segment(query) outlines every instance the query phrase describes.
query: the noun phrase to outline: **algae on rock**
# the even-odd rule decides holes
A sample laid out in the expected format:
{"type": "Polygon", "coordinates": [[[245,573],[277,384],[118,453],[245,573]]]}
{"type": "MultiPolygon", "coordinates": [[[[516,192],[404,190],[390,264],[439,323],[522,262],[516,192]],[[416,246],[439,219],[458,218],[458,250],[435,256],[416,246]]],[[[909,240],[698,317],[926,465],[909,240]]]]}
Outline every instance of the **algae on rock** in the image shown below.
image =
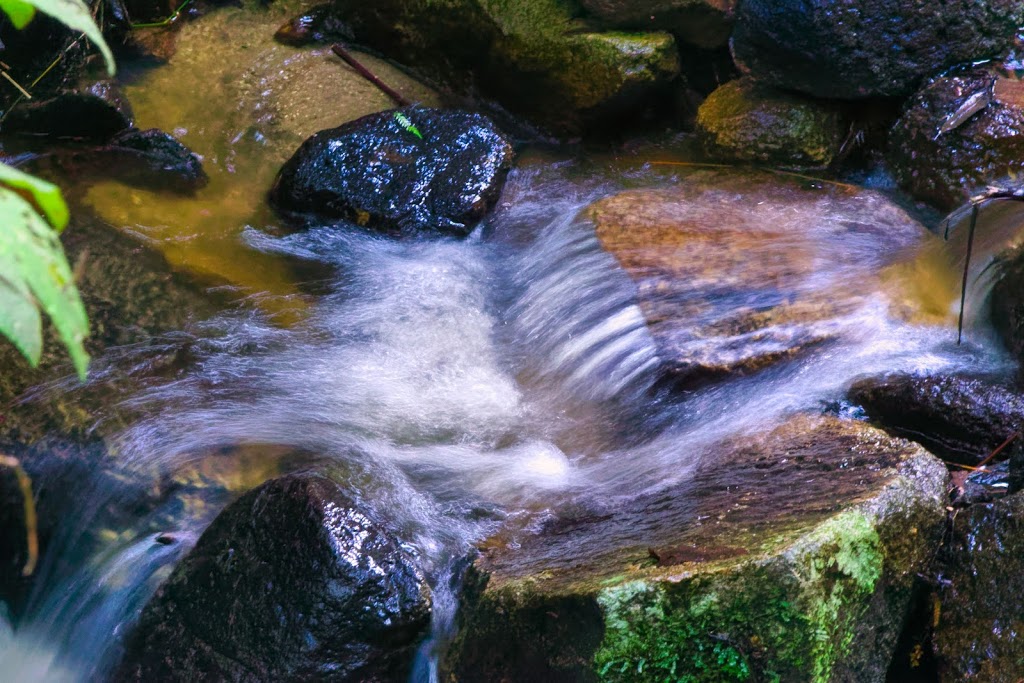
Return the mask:
{"type": "Polygon", "coordinates": [[[637,111],[647,98],[680,74],[675,40],[669,33],[588,33],[574,18],[571,5],[560,0],[513,2],[506,0],[385,0],[371,4],[357,0],[338,0],[337,11],[349,21],[358,41],[373,46],[394,58],[443,80],[458,91],[477,91],[500,102],[509,109],[559,133],[576,133],[598,124],[606,124],[637,111]]]}
{"type": "Polygon", "coordinates": [[[764,162],[787,167],[805,168],[829,166],[838,152],[843,134],[837,108],[830,104],[760,86],[746,77],[725,83],[711,93],[697,111],[697,129],[712,156],[730,160],[764,162]]]}
{"type": "Polygon", "coordinates": [[[450,681],[501,680],[743,682],[747,681],[810,682],[883,679],[909,607],[915,576],[929,566],[945,525],[946,469],[916,444],[888,437],[863,423],[816,417],[798,417],[766,435],[722,444],[722,462],[682,485],[637,499],[604,515],[571,513],[535,536],[519,536],[517,549],[494,547],[478,558],[470,571],[461,612],[462,627],[445,661],[450,681]]]}

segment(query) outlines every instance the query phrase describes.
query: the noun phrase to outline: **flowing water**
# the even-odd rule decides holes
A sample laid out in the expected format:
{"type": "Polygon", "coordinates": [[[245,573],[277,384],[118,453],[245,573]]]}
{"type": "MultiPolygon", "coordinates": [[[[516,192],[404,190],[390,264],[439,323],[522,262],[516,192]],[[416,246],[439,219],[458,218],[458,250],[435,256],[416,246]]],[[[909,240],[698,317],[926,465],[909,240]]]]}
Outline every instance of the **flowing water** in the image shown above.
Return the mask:
{"type": "MultiPolygon", "coordinates": [[[[428,681],[454,617],[453,564],[502,526],[525,535],[557,507],[587,500],[613,501],[683,480],[724,439],[773,427],[789,415],[838,402],[854,378],[891,371],[992,371],[1006,369],[1008,361],[978,318],[959,348],[955,339],[955,266],[925,237],[896,264],[903,274],[860,281],[823,263],[810,287],[863,288],[856,307],[829,321],[835,338],[790,362],[681,395],[663,387],[659,351],[645,324],[634,283],[603,248],[580,210],[597,199],[631,187],[670,187],[684,179],[667,169],[616,160],[567,161],[534,155],[523,160],[511,175],[497,210],[467,240],[392,240],[330,225],[283,237],[265,211],[250,222],[232,201],[220,208],[217,194],[173,201],[178,208],[193,202],[176,233],[151,231],[139,217],[111,221],[181,254],[181,244],[203,233],[205,221],[236,222],[232,230],[219,233],[219,261],[238,254],[247,299],[189,331],[191,369],[105,407],[108,420],[122,406],[143,417],[110,440],[121,481],[212,476],[222,487],[195,500],[165,499],[133,522],[108,530],[110,507],[128,506],[125,489],[110,485],[110,476],[81,484],[88,502],[67,519],[48,550],[18,630],[0,635],[0,666],[10,680],[76,681],[102,675],[117,657],[119,644],[147,599],[222,507],[241,491],[275,474],[316,464],[343,473],[362,501],[386,513],[419,550],[434,589],[434,633],[422,650],[415,676],[428,681]],[[300,261],[330,275],[311,289],[283,280],[300,261]],[[274,315],[301,296],[303,314],[283,320],[274,315]],[[253,273],[269,273],[268,292],[261,293],[253,273]],[[103,544],[81,542],[99,529],[103,544]],[[906,316],[906,308],[940,312],[906,316]]],[[[805,236],[810,242],[835,238],[829,229],[805,236]]],[[[216,179],[227,167],[208,158],[208,169],[216,179]]],[[[765,255],[754,246],[748,255],[752,264],[765,255]]]]}
{"type": "MultiPolygon", "coordinates": [[[[451,625],[450,564],[503,524],[515,523],[526,532],[552,508],[572,501],[626,497],[680,480],[724,438],[768,428],[787,415],[838,400],[854,377],[894,370],[933,372],[947,369],[989,371],[1006,362],[981,329],[972,329],[964,346],[957,347],[950,319],[927,325],[892,316],[887,291],[870,292],[861,308],[832,323],[841,327],[837,340],[791,363],[679,397],[658,389],[659,354],[636,304],[634,286],[577,213],[593,200],[628,184],[669,185],[679,178],[647,168],[624,174],[618,169],[537,162],[513,173],[497,213],[466,241],[395,241],[329,226],[282,238],[250,227],[242,237],[256,252],[325,263],[336,274],[301,323],[282,328],[257,308],[243,306],[205,323],[197,333],[196,363],[189,374],[123,400],[149,416],[119,435],[113,448],[124,470],[173,472],[247,450],[273,462],[271,467],[244,466],[265,476],[316,461],[342,467],[364,500],[389,514],[421,551],[435,586],[435,643],[451,625]]],[[[68,522],[67,539],[54,544],[45,563],[26,617],[2,656],[5,669],[34,680],[81,680],[108,667],[118,642],[144,602],[227,499],[197,510],[156,511],[91,556],[76,556],[75,538],[98,519],[96,500],[119,495],[97,488],[92,507],[68,522]],[[171,543],[152,530],[156,518],[175,534],[171,543]]],[[[431,649],[427,645],[419,673],[429,676],[431,649]]]]}

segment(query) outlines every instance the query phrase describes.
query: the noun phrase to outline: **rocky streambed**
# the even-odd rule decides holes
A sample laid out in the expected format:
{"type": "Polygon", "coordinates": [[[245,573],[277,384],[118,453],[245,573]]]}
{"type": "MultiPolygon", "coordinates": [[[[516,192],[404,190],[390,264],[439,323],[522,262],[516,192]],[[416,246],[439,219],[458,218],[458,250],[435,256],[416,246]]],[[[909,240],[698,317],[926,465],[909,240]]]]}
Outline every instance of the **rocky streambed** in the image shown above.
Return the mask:
{"type": "MultiPolygon", "coordinates": [[[[576,3],[390,2],[193,8],[168,26],[121,30],[122,84],[90,83],[70,58],[30,102],[13,103],[0,126],[6,156],[67,186],[75,219],[65,238],[92,323],[90,380],[76,384],[53,344],[40,372],[32,372],[5,346],[0,435],[7,460],[0,467],[1,595],[7,610],[0,651],[4,669],[22,680],[649,681],[1016,681],[1019,677],[1018,512],[1022,475],[1018,203],[982,204],[971,264],[964,264],[969,210],[939,219],[991,182],[1012,195],[1019,140],[1015,32],[1024,19],[1015,2],[905,10],[873,2],[777,11],[764,2],[576,3]],[[337,41],[405,101],[400,105],[329,49],[337,41]],[[969,274],[965,342],[956,343],[961,272],[969,274]],[[848,25],[870,27],[852,44],[848,25]]],[[[10,67],[20,79],[38,65],[29,58],[10,67]]],[[[129,2],[136,17],[163,10],[129,2]]]]}

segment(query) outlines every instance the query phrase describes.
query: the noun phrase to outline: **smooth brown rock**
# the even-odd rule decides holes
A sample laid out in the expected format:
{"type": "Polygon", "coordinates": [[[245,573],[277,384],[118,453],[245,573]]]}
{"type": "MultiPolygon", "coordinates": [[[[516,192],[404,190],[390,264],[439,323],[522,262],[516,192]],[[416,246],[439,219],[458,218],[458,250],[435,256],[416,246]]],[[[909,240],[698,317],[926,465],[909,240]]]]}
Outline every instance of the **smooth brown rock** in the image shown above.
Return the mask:
{"type": "Polygon", "coordinates": [[[856,309],[877,281],[879,270],[922,242],[927,230],[879,193],[849,186],[811,182],[771,173],[700,170],[686,175],[672,188],[631,190],[595,202],[583,214],[593,222],[603,247],[613,254],[638,286],[639,303],[669,371],[686,383],[736,372],[751,372],[834,338],[839,328],[838,318],[856,309]]]}

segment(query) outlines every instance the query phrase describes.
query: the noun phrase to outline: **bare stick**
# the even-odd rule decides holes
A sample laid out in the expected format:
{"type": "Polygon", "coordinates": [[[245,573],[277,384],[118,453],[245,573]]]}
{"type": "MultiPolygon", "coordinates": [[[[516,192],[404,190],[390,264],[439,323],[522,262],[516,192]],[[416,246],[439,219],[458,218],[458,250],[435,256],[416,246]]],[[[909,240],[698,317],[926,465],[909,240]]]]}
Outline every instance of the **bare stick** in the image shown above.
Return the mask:
{"type": "Polygon", "coordinates": [[[977,469],[982,467],[992,460],[1016,439],[1021,436],[1021,431],[1017,431],[1009,437],[999,446],[990,453],[990,454],[977,464],[977,469]]]}
{"type": "Polygon", "coordinates": [[[964,312],[969,268],[972,253],[973,243],[979,210],[979,206],[976,202],[972,207],[971,219],[970,220],[967,247],[962,285],[960,308],[958,326],[958,334],[957,345],[961,345],[964,316],[964,312]]]}
{"type": "Polygon", "coordinates": [[[399,106],[404,107],[410,105],[410,101],[386,84],[359,62],[339,43],[336,43],[331,46],[332,51],[349,65],[364,78],[373,84],[399,106]]]}

